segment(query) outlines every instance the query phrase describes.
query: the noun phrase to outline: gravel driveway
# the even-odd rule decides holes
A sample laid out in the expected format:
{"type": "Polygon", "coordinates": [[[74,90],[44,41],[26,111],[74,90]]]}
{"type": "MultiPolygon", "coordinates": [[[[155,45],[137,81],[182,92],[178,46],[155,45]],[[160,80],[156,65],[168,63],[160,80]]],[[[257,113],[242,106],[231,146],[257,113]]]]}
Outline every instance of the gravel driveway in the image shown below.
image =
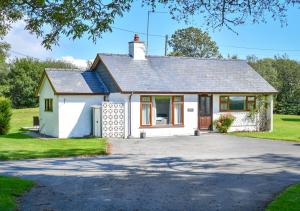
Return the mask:
{"type": "Polygon", "coordinates": [[[266,205],[277,193],[290,184],[300,181],[300,144],[292,142],[286,142],[237,137],[215,134],[205,134],[198,137],[187,137],[155,138],[143,140],[111,140],[113,147],[113,155],[103,157],[81,158],[66,158],[0,162],[0,174],[15,175],[33,179],[39,184],[21,199],[21,210],[28,210],[252,210],[263,210],[266,205]]]}

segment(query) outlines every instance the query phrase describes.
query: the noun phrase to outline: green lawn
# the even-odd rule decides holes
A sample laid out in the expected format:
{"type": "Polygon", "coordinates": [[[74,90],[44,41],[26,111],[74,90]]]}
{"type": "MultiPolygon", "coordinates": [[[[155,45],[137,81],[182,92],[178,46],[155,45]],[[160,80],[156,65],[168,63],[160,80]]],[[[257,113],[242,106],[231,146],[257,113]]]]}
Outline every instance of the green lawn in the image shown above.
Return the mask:
{"type": "Polygon", "coordinates": [[[35,184],[31,181],[29,180],[19,179],[21,178],[12,177],[0,176],[0,210],[7,211],[12,210],[16,210],[17,208],[16,197],[20,196],[30,189],[35,184]]]}
{"type": "Polygon", "coordinates": [[[32,116],[36,116],[39,110],[35,108],[33,109],[22,109],[14,110],[11,123],[11,129],[9,135],[0,136],[0,160],[9,160],[28,159],[35,158],[58,157],[63,157],[85,155],[100,155],[106,153],[106,142],[104,139],[94,138],[66,139],[44,139],[34,138],[24,135],[20,130],[21,127],[26,126],[32,126],[32,116]]]}
{"type": "Polygon", "coordinates": [[[273,139],[282,140],[296,141],[300,141],[300,116],[298,115],[276,115],[275,113],[274,118],[274,128],[273,132],[237,132],[231,133],[231,134],[239,136],[245,136],[261,138],[273,139]]]}
{"type": "Polygon", "coordinates": [[[38,108],[29,108],[25,109],[14,109],[13,112],[13,116],[12,114],[10,133],[13,133],[20,132],[21,127],[32,126],[33,116],[39,116],[38,112],[38,108]]]}
{"type": "Polygon", "coordinates": [[[266,211],[299,211],[300,209],[300,184],[296,184],[294,185],[293,185],[288,188],[278,196],[267,206],[266,211]]]}

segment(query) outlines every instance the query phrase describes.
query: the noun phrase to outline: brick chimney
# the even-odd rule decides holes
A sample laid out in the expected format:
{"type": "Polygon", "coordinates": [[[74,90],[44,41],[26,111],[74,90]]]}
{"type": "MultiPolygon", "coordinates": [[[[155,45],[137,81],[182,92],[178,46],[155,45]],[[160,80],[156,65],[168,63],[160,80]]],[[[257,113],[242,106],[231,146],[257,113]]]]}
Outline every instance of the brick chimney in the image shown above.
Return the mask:
{"type": "Polygon", "coordinates": [[[130,56],[135,60],[145,60],[145,46],[144,42],[139,40],[139,38],[138,34],[135,34],[134,36],[134,40],[130,42],[129,43],[129,56],[130,56]]]}

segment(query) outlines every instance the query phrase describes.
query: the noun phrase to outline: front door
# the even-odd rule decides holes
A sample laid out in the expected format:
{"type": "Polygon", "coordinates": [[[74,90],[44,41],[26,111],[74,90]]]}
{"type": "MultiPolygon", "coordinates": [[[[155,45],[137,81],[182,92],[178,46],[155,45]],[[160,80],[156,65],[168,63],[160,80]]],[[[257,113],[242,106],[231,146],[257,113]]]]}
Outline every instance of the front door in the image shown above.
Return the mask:
{"type": "Polygon", "coordinates": [[[199,129],[204,130],[206,130],[211,129],[212,123],[212,96],[204,95],[199,95],[199,110],[198,125],[199,129]]]}

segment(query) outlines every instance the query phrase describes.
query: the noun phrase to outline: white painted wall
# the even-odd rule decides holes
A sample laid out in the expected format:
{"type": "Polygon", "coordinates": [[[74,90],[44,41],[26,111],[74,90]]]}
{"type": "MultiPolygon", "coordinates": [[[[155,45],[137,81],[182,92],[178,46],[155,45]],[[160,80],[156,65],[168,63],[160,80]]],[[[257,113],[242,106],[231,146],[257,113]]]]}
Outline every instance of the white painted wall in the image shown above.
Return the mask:
{"type": "Polygon", "coordinates": [[[54,92],[47,78],[45,77],[42,83],[39,95],[39,109],[40,129],[40,133],[43,134],[55,137],[58,137],[58,126],[59,128],[58,119],[58,96],[54,94],[54,92]],[[53,100],[53,112],[46,112],[45,109],[45,99],[48,98],[52,98],[53,100]]]}
{"type": "Polygon", "coordinates": [[[81,137],[88,136],[92,134],[92,110],[91,105],[101,105],[103,99],[103,95],[61,95],[58,97],[59,117],[59,133],[58,137],[60,138],[77,137],[81,137]]]}
{"type": "MultiPolygon", "coordinates": [[[[244,111],[240,112],[220,112],[219,105],[219,99],[220,95],[213,95],[213,121],[218,119],[220,115],[229,113],[233,115],[236,118],[233,123],[228,132],[241,131],[256,131],[257,129],[256,119],[251,119],[247,116],[249,116],[249,112],[244,111]]],[[[269,98],[271,105],[268,110],[268,112],[270,128],[272,128],[273,122],[273,106],[272,95],[270,95],[269,98]]],[[[215,127],[214,130],[216,130],[215,127]]]]}

